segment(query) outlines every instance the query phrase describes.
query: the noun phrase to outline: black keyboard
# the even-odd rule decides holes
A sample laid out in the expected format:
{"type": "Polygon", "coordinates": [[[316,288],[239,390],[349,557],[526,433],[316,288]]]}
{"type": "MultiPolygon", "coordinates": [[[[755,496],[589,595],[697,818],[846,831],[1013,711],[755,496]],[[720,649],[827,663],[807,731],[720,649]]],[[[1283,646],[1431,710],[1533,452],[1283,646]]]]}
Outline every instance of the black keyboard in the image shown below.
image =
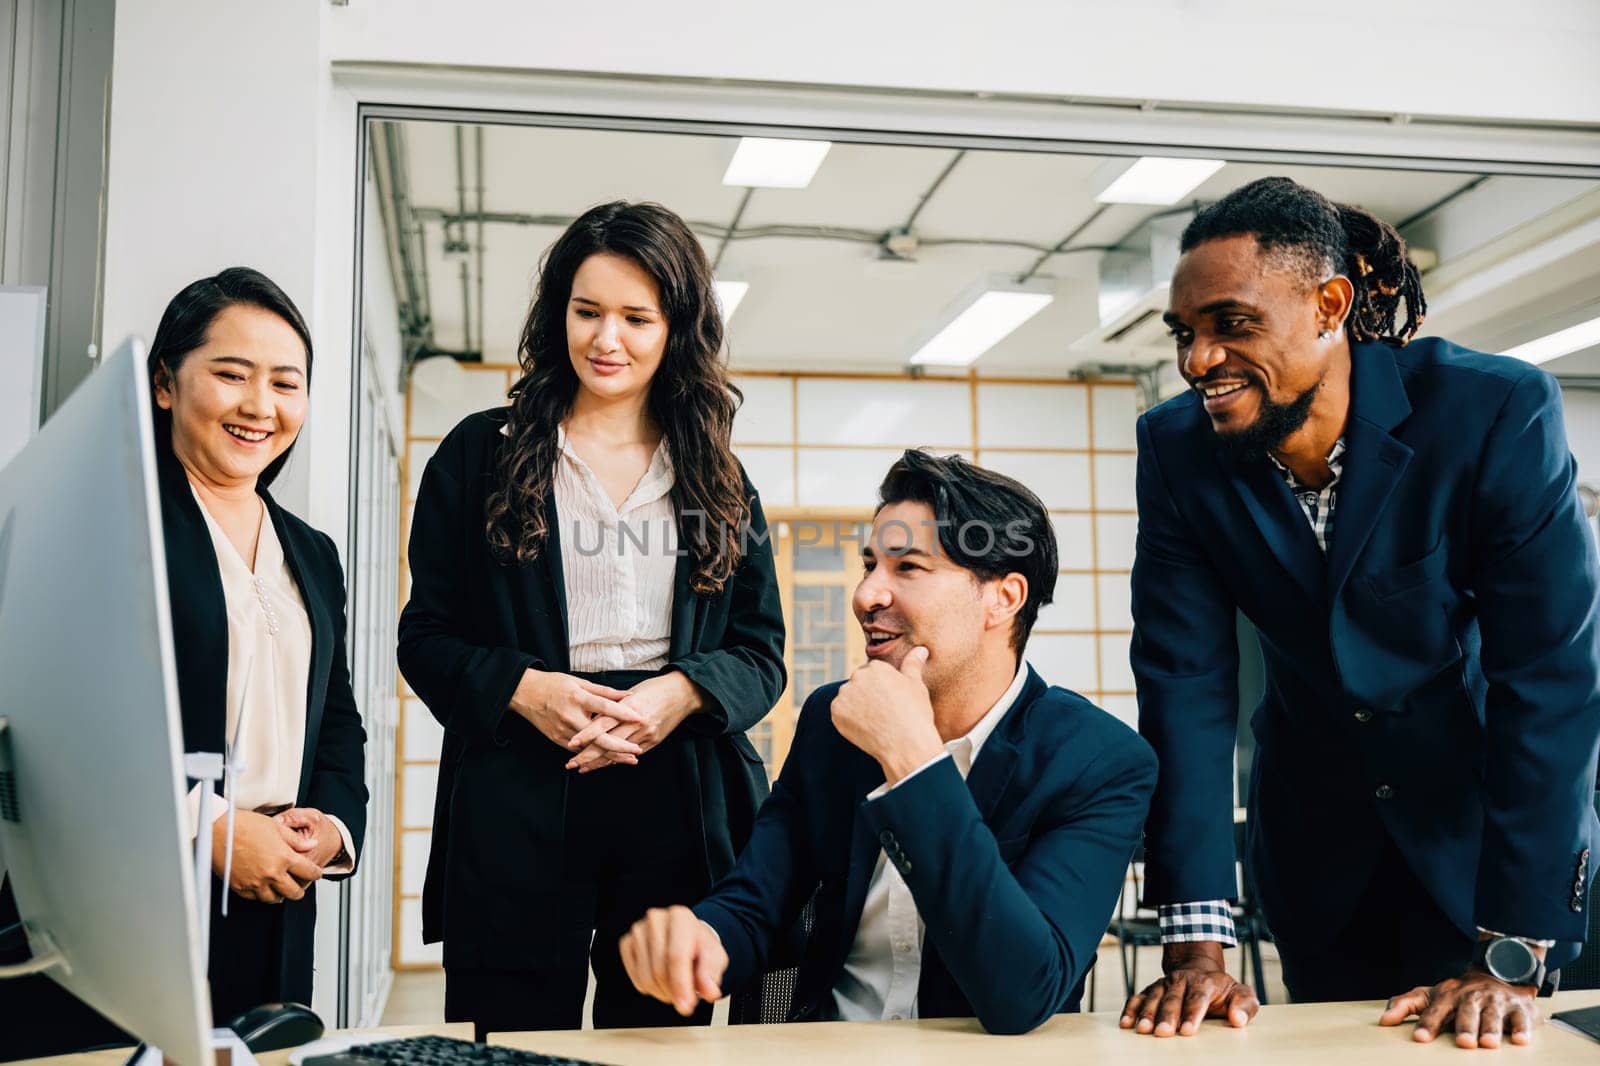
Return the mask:
{"type": "Polygon", "coordinates": [[[604,1066],[589,1060],[581,1060],[436,1036],[424,1036],[354,1046],[341,1053],[307,1058],[303,1066],[604,1066]]]}

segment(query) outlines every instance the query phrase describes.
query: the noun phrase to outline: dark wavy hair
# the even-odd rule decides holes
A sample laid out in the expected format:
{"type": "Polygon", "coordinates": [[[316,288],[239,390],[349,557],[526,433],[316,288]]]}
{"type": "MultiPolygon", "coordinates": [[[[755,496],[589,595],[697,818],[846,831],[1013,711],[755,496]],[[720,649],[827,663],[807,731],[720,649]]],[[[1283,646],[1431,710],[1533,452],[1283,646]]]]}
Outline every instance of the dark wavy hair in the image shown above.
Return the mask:
{"type": "Polygon", "coordinates": [[[1336,203],[1321,194],[1286,177],[1265,177],[1243,186],[1200,211],[1182,233],[1180,248],[1185,252],[1210,239],[1251,234],[1266,253],[1284,252],[1290,265],[1302,271],[1314,285],[1338,272],[1351,280],[1356,296],[1346,324],[1352,340],[1383,341],[1398,347],[1408,342],[1423,324],[1427,308],[1418,270],[1408,255],[1405,241],[1392,226],[1359,207],[1336,203]]]}
{"type": "MultiPolygon", "coordinates": [[[[161,319],[148,354],[147,365],[156,447],[163,452],[171,452],[171,413],[156,405],[154,393],[162,372],[175,382],[179,367],[191,352],[204,345],[211,325],[222,311],[233,305],[252,306],[275,314],[291,327],[305,346],[306,382],[308,389],[314,355],[309,328],[295,304],[276,284],[259,271],[246,267],[233,267],[186,285],[169,303],[161,319]]],[[[286,464],[294,448],[294,442],[262,471],[257,480],[260,486],[270,486],[286,464]]]]}
{"type": "Polygon", "coordinates": [[[1052,602],[1058,575],[1058,547],[1048,512],[1036,494],[1016,480],[952,455],[941,458],[921,449],[911,449],[893,464],[880,485],[878,509],[906,501],[925,503],[934,513],[941,550],[954,562],[973,573],[981,581],[995,580],[1014,572],[1023,575],[1028,585],[1026,600],[1013,620],[1012,647],[1021,655],[1042,606],[1052,602]]]}
{"type": "Polygon", "coordinates": [[[617,255],[637,265],[656,283],[668,329],[664,355],[650,386],[647,409],[666,440],[676,477],[672,493],[681,543],[693,558],[691,589],[706,596],[719,592],[741,561],[742,536],[752,512],[740,468],[731,448],[731,428],[742,395],[729,379],[723,350],[724,332],[710,264],[696,236],[679,216],[658,204],[618,201],[593,207],[575,220],[546,253],[518,348],[522,375],[511,389],[510,435],[499,454],[497,483],[486,504],[486,534],[491,550],[502,563],[526,563],[536,559],[548,533],[546,512],[558,451],[556,429],[571,409],[580,382],[569,358],[565,321],[574,277],[582,263],[595,254],[617,255]]]}

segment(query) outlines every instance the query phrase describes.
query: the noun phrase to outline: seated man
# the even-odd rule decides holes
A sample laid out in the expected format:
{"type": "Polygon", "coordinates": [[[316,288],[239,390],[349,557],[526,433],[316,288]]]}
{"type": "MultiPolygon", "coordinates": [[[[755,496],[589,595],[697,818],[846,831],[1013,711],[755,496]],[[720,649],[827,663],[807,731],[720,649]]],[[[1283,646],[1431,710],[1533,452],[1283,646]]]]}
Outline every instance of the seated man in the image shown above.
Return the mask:
{"type": "Polygon", "coordinates": [[[868,661],[845,682],[826,685],[806,700],[786,763],[733,871],[697,906],[650,910],[621,941],[621,956],[636,987],[685,1013],[761,977],[813,897],[815,921],[799,965],[791,1020],[864,1020],[975,1016],[991,1033],[1025,1033],[1061,1011],[1075,1011],[1139,835],[1157,775],[1154,754],[1134,732],[1074,693],[1049,686],[1021,660],[1027,636],[1056,582],[1057,554],[1052,526],[1040,501],[1019,483],[961,460],[908,450],[885,477],[853,606],[866,638],[868,661]]]}

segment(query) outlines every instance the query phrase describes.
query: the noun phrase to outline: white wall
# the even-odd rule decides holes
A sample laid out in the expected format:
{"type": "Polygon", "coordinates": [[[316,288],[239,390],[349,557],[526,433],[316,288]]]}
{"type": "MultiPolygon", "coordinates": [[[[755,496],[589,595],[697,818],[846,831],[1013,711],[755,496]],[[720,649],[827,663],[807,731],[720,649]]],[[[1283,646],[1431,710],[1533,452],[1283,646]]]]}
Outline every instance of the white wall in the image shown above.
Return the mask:
{"type": "MultiPolygon", "coordinates": [[[[152,338],[166,302],[187,283],[232,265],[250,265],[272,277],[310,318],[314,311],[316,174],[319,85],[319,10],[314,0],[266,4],[185,1],[120,6],[115,24],[108,172],[103,334],[108,351],[130,333],[152,338]]],[[[297,453],[277,493],[290,507],[303,511],[309,456],[297,453]]],[[[314,369],[313,410],[349,403],[327,388],[321,362],[314,369]]]]}
{"type": "Polygon", "coordinates": [[[994,0],[980,7],[963,0],[814,0],[806,5],[710,0],[617,0],[590,13],[547,0],[467,0],[444,7],[430,0],[352,0],[348,6],[328,8],[329,53],[333,58],[552,71],[576,70],[804,83],[1190,102],[1583,122],[1600,120],[1600,80],[1592,73],[1600,45],[1600,6],[1589,0],[1408,0],[1400,4],[1364,0],[1328,5],[1290,4],[1275,0],[994,0]],[[1473,67],[1491,61],[1495,77],[1475,77],[1473,67]]]}

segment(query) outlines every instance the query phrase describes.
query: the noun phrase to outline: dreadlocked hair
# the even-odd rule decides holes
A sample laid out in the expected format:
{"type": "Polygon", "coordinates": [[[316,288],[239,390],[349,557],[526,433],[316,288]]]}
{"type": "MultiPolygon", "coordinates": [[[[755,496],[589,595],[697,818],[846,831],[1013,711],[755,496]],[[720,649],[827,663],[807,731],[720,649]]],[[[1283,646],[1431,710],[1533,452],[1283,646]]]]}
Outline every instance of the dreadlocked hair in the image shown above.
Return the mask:
{"type": "Polygon", "coordinates": [[[570,412],[579,384],[567,347],[566,318],[574,276],[584,261],[596,254],[616,255],[634,263],[655,281],[667,327],[666,349],[648,390],[647,409],[666,442],[675,478],[671,492],[681,543],[692,558],[690,589],[704,596],[720,592],[742,559],[751,506],[731,443],[732,422],[742,395],[727,376],[722,318],[715,298],[711,267],[697,238],[680,216],[657,204],[618,201],[594,207],[576,219],[546,253],[518,348],[522,376],[510,389],[509,433],[499,452],[496,486],[486,501],[485,532],[492,554],[504,564],[526,564],[537,558],[549,534],[546,512],[558,454],[558,427],[570,412]]]}
{"type": "Polygon", "coordinates": [[[1404,240],[1392,226],[1359,207],[1335,203],[1319,193],[1286,177],[1267,177],[1248,183],[1200,211],[1181,234],[1180,249],[1185,252],[1210,239],[1252,234],[1264,252],[1280,256],[1316,286],[1335,273],[1347,277],[1354,288],[1354,301],[1345,325],[1351,339],[1402,346],[1415,336],[1424,321],[1427,307],[1418,270],[1409,257],[1404,240]]]}

